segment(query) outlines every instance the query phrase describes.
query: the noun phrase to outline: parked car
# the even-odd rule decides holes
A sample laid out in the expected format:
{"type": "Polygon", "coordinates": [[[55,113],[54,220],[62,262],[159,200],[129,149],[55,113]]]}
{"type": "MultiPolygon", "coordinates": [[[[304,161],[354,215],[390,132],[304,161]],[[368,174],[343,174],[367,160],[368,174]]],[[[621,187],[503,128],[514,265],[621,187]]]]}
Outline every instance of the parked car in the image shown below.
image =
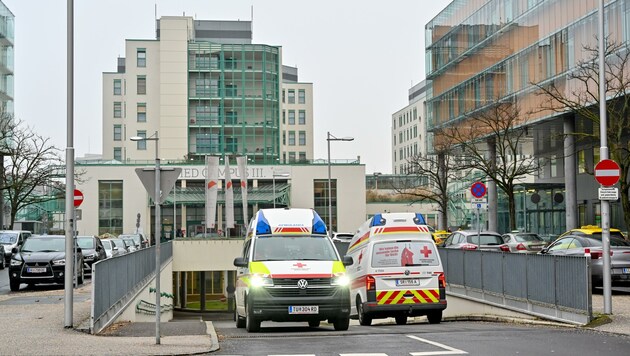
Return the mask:
{"type": "Polygon", "coordinates": [[[336,232],[332,234],[332,239],[333,243],[339,254],[342,258],[345,254],[346,255],[349,245],[349,244],[352,239],[354,235],[353,233],[336,232]]]}
{"type": "MultiPolygon", "coordinates": [[[[32,235],[30,231],[14,230],[2,230],[0,233],[0,245],[3,245],[4,249],[4,253],[2,256],[5,260],[7,266],[10,262],[13,247],[14,248],[17,247],[23,243],[26,239],[32,235]]],[[[4,266],[4,264],[1,265],[4,266]]]]}
{"type": "Polygon", "coordinates": [[[535,233],[519,232],[513,232],[511,233],[505,233],[502,237],[505,243],[509,248],[510,252],[517,253],[537,253],[541,251],[548,243],[546,242],[535,233]]]}
{"type": "Polygon", "coordinates": [[[133,239],[137,249],[141,249],[144,248],[149,247],[149,242],[148,238],[145,237],[144,234],[138,233],[134,234],[122,234],[117,237],[124,239],[125,238],[129,238],[133,239]]]}
{"type": "Polygon", "coordinates": [[[110,238],[107,240],[113,241],[118,249],[119,256],[120,255],[124,255],[130,252],[127,246],[127,245],[122,239],[118,238],[110,238]]]}
{"type": "Polygon", "coordinates": [[[114,257],[119,255],[119,250],[115,243],[109,239],[102,239],[101,242],[104,248],[106,254],[106,258],[109,258],[114,257]]]}
{"type": "MultiPolygon", "coordinates": [[[[592,236],[567,235],[558,239],[540,252],[541,254],[571,256],[584,256],[588,248],[591,258],[591,278],[593,287],[601,287],[603,284],[603,269],[602,242],[601,237],[599,238],[592,236]]],[[[630,283],[630,242],[617,237],[610,237],[611,264],[611,282],[616,283],[623,282],[630,283]]]]}
{"type": "Polygon", "coordinates": [[[105,249],[100,239],[96,236],[77,236],[77,244],[82,250],[84,258],[84,272],[91,275],[92,271],[92,266],[94,263],[107,258],[106,254],[105,249]]]}
{"type": "Polygon", "coordinates": [[[5,255],[5,249],[4,245],[0,244],[0,256],[2,257],[0,260],[0,269],[5,269],[6,265],[6,261],[4,257],[5,255]]]}
{"type": "MultiPolygon", "coordinates": [[[[11,291],[18,291],[21,283],[33,284],[50,283],[56,283],[63,284],[65,280],[65,266],[66,262],[65,247],[65,235],[42,235],[40,236],[32,236],[25,240],[23,244],[18,248],[13,248],[10,266],[9,267],[9,278],[11,291]]],[[[83,266],[84,260],[81,247],[77,247],[77,257],[79,266],[83,266]]],[[[84,272],[83,268],[78,268],[77,284],[83,284],[84,278],[84,272]]]]}
{"type": "MultiPolygon", "coordinates": [[[[588,236],[592,235],[599,238],[601,241],[602,228],[598,226],[594,225],[585,225],[578,228],[572,229],[561,234],[560,237],[563,237],[567,235],[588,236]]],[[[617,237],[623,239],[628,239],[619,229],[614,228],[610,228],[610,237],[617,237]]]]}
{"type": "Polygon", "coordinates": [[[129,237],[124,237],[122,234],[121,236],[123,237],[119,237],[126,245],[128,251],[130,252],[134,252],[138,250],[139,248],[138,244],[137,246],[133,238],[129,237]]]}
{"type": "Polygon", "coordinates": [[[498,251],[509,252],[509,247],[504,242],[500,234],[490,231],[481,231],[478,237],[478,232],[470,230],[460,230],[452,233],[443,243],[440,247],[455,249],[474,250],[481,249],[479,250],[498,251]]]}

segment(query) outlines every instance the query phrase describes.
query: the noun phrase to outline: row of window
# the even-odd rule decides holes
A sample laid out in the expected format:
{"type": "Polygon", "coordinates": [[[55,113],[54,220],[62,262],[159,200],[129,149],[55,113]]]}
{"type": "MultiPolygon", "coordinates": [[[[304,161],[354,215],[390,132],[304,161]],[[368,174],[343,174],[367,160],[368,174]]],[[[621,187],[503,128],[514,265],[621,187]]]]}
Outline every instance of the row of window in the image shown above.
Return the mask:
{"type": "MultiPolygon", "coordinates": [[[[298,113],[298,124],[301,125],[305,125],[306,123],[306,111],[304,110],[299,110],[298,113]]],[[[288,110],[288,124],[290,125],[294,125],[296,124],[295,115],[295,110],[288,110]]],[[[287,110],[283,110],[282,115],[282,122],[283,124],[287,124],[287,110]]]]}
{"type": "MultiPolygon", "coordinates": [[[[303,89],[299,89],[298,92],[298,104],[305,104],[306,96],[305,90],[303,89]]],[[[288,104],[294,104],[296,103],[295,98],[295,90],[293,89],[288,89],[288,104]]],[[[282,91],[282,103],[286,102],[286,94],[284,88],[282,91]]]]}
{"type": "MultiPolygon", "coordinates": [[[[417,114],[417,108],[413,106],[413,109],[404,113],[399,115],[398,120],[398,127],[402,127],[402,126],[411,122],[417,119],[420,119],[417,114]]],[[[396,120],[397,119],[393,119],[393,129],[397,129],[396,120]]]]}
{"type": "MultiPolygon", "coordinates": [[[[137,95],[146,95],[146,91],[147,87],[146,82],[146,75],[137,75],[136,78],[137,95]]],[[[123,95],[124,91],[123,90],[123,79],[113,79],[113,95],[123,95]]]]}
{"type": "Polygon", "coordinates": [[[288,155],[287,154],[287,152],[285,152],[281,155],[283,156],[282,160],[286,163],[304,162],[307,160],[306,153],[307,152],[297,152],[297,156],[295,152],[288,152],[288,155]],[[288,157],[288,161],[287,159],[287,155],[288,157]]]}
{"type": "Polygon", "coordinates": [[[399,132],[398,139],[398,143],[396,135],[393,136],[393,144],[396,145],[397,143],[402,144],[402,143],[419,137],[418,132],[418,128],[419,127],[415,126],[413,128],[411,127],[399,132]]]}
{"type": "MultiPolygon", "coordinates": [[[[283,145],[287,145],[287,142],[289,146],[295,146],[296,144],[296,132],[294,131],[283,131],[282,138],[283,145]],[[287,141],[287,136],[288,136],[288,140],[287,141]]],[[[301,146],[306,146],[306,131],[299,131],[298,134],[298,145],[301,146]]]]}
{"type": "MultiPolygon", "coordinates": [[[[146,103],[137,103],[136,112],[136,118],[137,122],[147,122],[147,117],[146,115],[147,111],[146,107],[146,103]]],[[[126,105],[123,109],[123,102],[113,102],[113,118],[121,118],[126,117],[126,105]]]]}
{"type": "Polygon", "coordinates": [[[394,162],[395,162],[400,159],[401,160],[409,158],[418,155],[418,143],[413,143],[413,147],[410,145],[406,147],[402,148],[399,149],[399,153],[397,157],[396,152],[395,150],[394,152],[394,162]]]}

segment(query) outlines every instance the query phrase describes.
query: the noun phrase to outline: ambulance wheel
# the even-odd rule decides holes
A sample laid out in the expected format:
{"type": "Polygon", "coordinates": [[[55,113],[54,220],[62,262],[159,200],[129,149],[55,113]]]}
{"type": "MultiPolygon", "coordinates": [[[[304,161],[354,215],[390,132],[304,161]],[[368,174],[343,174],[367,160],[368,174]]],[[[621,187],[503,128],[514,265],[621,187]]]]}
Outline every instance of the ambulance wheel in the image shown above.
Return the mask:
{"type": "Polygon", "coordinates": [[[434,311],[427,314],[427,317],[430,324],[438,324],[441,322],[442,316],[442,311],[440,310],[438,311],[434,311]]]}
{"type": "Polygon", "coordinates": [[[366,326],[370,326],[372,322],[372,318],[363,311],[363,308],[361,300],[358,296],[357,299],[356,303],[358,318],[360,325],[366,326]]]}
{"type": "Polygon", "coordinates": [[[320,325],[320,320],[312,320],[308,322],[309,327],[313,328],[321,326],[320,325]]]}
{"type": "Polygon", "coordinates": [[[405,325],[407,322],[407,316],[405,315],[398,315],[400,316],[395,316],[395,320],[397,325],[405,325]]]}
{"type": "Polygon", "coordinates": [[[235,312],[234,316],[236,323],[236,327],[239,328],[244,328],[246,325],[246,319],[238,315],[238,313],[235,307],[235,312]]]}
{"type": "Polygon", "coordinates": [[[339,318],[335,320],[333,324],[336,331],[344,331],[348,330],[350,321],[349,317],[344,317],[346,318],[339,318]]]}
{"type": "Polygon", "coordinates": [[[256,332],[260,331],[260,327],[261,321],[256,319],[251,308],[249,303],[247,303],[246,310],[246,319],[245,323],[246,323],[245,327],[248,332],[256,332]]]}

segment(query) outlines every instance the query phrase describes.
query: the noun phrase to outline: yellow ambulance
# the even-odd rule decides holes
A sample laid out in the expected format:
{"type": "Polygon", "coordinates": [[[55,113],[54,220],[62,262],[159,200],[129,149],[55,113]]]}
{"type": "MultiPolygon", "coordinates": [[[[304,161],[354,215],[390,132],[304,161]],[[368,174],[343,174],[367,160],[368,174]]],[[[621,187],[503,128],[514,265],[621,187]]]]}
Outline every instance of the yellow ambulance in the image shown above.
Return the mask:
{"type": "Polygon", "coordinates": [[[394,317],[397,324],[404,325],[409,317],[426,315],[430,324],[440,323],[442,316],[442,312],[447,306],[445,287],[446,281],[439,253],[422,215],[414,213],[383,213],[375,215],[360,226],[350,242],[347,254],[355,261],[347,269],[351,284],[350,298],[351,306],[351,318],[358,318],[360,325],[371,325],[372,319],[394,317]]]}
{"type": "Polygon", "coordinates": [[[321,321],[326,320],[333,325],[335,330],[347,330],[349,326],[349,280],[346,275],[345,265],[353,264],[351,258],[347,257],[341,259],[331,239],[328,235],[325,223],[313,209],[286,208],[282,209],[260,209],[251,220],[241,256],[234,259],[234,264],[237,268],[235,321],[238,328],[245,327],[248,332],[256,332],[260,330],[261,321],[269,320],[278,322],[289,321],[307,321],[310,327],[318,327],[321,321]]]}

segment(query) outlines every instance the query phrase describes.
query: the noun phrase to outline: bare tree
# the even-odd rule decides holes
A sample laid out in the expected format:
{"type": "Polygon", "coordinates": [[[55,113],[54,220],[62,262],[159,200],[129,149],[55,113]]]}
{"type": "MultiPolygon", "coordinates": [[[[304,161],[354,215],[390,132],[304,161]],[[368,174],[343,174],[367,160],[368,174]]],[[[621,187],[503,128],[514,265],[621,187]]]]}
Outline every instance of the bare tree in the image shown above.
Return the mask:
{"type": "MultiPolygon", "coordinates": [[[[605,52],[605,90],[608,102],[606,107],[607,117],[607,142],[609,150],[609,157],[620,165],[620,186],[622,207],[624,212],[624,221],[626,226],[630,226],[630,199],[629,195],[630,183],[628,179],[630,171],[630,94],[630,52],[626,44],[612,43],[607,38],[605,52]]],[[[572,112],[578,117],[586,119],[593,123],[593,130],[589,132],[580,131],[572,134],[578,138],[598,142],[600,137],[599,130],[600,124],[599,107],[600,103],[599,94],[599,73],[598,50],[596,46],[583,46],[584,59],[577,63],[575,69],[552,83],[538,84],[539,93],[544,99],[540,109],[554,112],[563,113],[572,112]]]]}
{"type": "MultiPolygon", "coordinates": [[[[405,174],[416,176],[426,183],[419,186],[408,184],[411,180],[406,184],[402,182],[393,189],[398,193],[415,198],[419,201],[435,203],[438,207],[440,215],[438,229],[443,230],[447,230],[448,220],[448,205],[449,201],[448,186],[449,182],[458,178],[457,173],[459,170],[453,155],[453,148],[450,142],[440,135],[438,130],[434,136],[438,138],[434,146],[434,152],[428,155],[414,155],[407,160],[408,168],[405,174]]],[[[419,180],[412,180],[416,183],[419,180]]]]}
{"type": "Polygon", "coordinates": [[[29,206],[58,198],[59,194],[54,193],[64,190],[63,183],[60,179],[60,169],[62,162],[59,150],[49,143],[49,139],[36,134],[30,127],[23,127],[22,122],[15,122],[11,124],[0,126],[0,130],[11,130],[0,133],[0,137],[4,136],[8,138],[2,148],[6,156],[2,186],[6,194],[10,212],[10,227],[14,224],[16,216],[19,210],[29,206]]]}
{"type": "Polygon", "coordinates": [[[526,121],[526,115],[522,115],[517,99],[513,98],[509,101],[497,101],[486,108],[468,115],[461,123],[449,126],[442,133],[461,149],[465,159],[458,163],[461,169],[481,172],[494,182],[507,198],[510,223],[510,230],[515,230],[516,224],[515,187],[529,176],[538,172],[540,168],[539,161],[531,154],[524,154],[523,148],[532,142],[523,126],[526,121]]]}

